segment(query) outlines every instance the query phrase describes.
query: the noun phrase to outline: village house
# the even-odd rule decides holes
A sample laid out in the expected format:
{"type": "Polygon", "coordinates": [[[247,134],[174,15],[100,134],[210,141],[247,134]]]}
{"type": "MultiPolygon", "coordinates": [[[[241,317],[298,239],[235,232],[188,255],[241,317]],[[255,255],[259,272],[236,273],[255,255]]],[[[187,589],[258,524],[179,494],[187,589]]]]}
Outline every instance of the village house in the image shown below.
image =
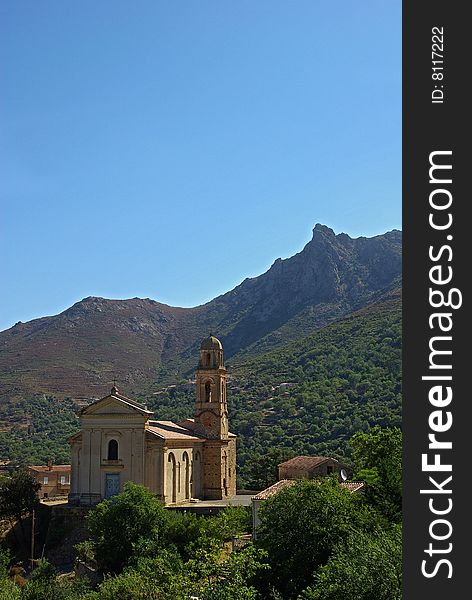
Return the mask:
{"type": "Polygon", "coordinates": [[[28,469],[40,485],[39,494],[39,498],[51,498],[68,496],[70,489],[70,485],[71,465],[56,465],[50,460],[46,466],[29,466],[28,469]]]}
{"type": "Polygon", "coordinates": [[[352,471],[348,466],[333,458],[321,456],[297,456],[278,465],[278,480],[289,479],[313,479],[318,476],[326,476],[335,473],[341,473],[343,470],[347,478],[352,477],[352,471]]]}

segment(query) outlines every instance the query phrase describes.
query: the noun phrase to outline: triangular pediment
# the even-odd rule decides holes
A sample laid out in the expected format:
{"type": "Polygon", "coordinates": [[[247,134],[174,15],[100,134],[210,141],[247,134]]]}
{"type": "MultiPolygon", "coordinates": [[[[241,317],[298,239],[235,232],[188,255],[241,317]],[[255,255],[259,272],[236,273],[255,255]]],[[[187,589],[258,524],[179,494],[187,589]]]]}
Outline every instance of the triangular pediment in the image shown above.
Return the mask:
{"type": "Polygon", "coordinates": [[[104,415],[123,414],[149,416],[153,413],[145,408],[145,407],[132,400],[117,394],[110,394],[86,407],[80,412],[81,416],[104,415]]]}

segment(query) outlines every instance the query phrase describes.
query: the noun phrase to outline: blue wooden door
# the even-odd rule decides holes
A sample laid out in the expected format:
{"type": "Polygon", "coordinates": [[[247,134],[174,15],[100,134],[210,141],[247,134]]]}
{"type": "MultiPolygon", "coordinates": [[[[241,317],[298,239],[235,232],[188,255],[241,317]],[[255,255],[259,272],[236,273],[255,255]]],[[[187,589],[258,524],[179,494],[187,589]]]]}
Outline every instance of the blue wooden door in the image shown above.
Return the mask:
{"type": "Polygon", "coordinates": [[[105,498],[108,499],[120,493],[120,473],[107,473],[105,483],[105,498]]]}

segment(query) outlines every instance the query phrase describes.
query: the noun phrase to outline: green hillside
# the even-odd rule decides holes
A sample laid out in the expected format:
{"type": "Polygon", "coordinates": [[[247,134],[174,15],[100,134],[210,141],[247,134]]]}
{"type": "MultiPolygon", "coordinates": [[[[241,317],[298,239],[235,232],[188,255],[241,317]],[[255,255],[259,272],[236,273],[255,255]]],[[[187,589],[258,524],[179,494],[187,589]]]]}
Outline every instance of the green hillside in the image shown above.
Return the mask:
{"type": "Polygon", "coordinates": [[[279,351],[267,354],[235,369],[235,378],[242,382],[232,394],[230,421],[240,438],[239,452],[240,474],[245,479],[249,478],[254,463],[266,449],[280,447],[292,449],[296,454],[323,454],[349,459],[348,441],[356,431],[366,431],[373,426],[401,426],[401,303],[399,297],[364,310],[349,318],[320,330],[316,333],[279,351]],[[296,385],[278,387],[285,382],[296,385]]]}
{"type": "Polygon", "coordinates": [[[67,438],[77,431],[79,424],[76,414],[78,406],[69,399],[59,401],[55,398],[37,395],[31,398],[23,399],[12,405],[0,405],[0,421],[2,425],[0,432],[0,459],[29,464],[46,464],[48,459],[53,459],[56,464],[68,464],[70,460],[70,451],[67,438]]]}

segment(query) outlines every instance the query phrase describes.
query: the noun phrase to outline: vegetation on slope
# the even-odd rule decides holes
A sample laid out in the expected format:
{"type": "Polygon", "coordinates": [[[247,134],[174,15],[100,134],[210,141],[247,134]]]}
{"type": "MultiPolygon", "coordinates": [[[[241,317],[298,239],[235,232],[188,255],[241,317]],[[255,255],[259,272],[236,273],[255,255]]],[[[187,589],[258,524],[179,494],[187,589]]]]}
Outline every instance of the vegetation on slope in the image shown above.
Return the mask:
{"type": "Polygon", "coordinates": [[[66,439],[76,432],[79,426],[78,418],[76,414],[77,406],[69,398],[60,402],[53,397],[37,396],[19,401],[11,406],[0,405],[0,420],[3,424],[3,428],[0,432],[0,459],[10,459],[13,463],[28,464],[46,464],[50,458],[57,464],[70,464],[70,449],[66,439]]]}
{"type": "Polygon", "coordinates": [[[240,437],[240,462],[242,474],[247,477],[251,474],[246,467],[269,447],[279,446],[292,449],[297,454],[333,455],[349,459],[348,440],[358,431],[367,431],[376,424],[384,427],[401,426],[401,327],[400,304],[394,301],[365,311],[324,329],[304,340],[291,344],[288,348],[257,359],[249,366],[240,368],[244,385],[233,400],[234,415],[230,420],[240,437]],[[271,389],[284,382],[295,383],[293,387],[271,389]]]}
{"type": "MultiPolygon", "coordinates": [[[[361,431],[367,432],[376,425],[392,427],[401,425],[401,305],[398,296],[385,302],[372,306],[345,319],[330,325],[303,339],[244,363],[229,365],[230,378],[228,396],[231,428],[238,436],[239,487],[263,487],[276,480],[275,465],[290,451],[299,454],[326,454],[349,460],[351,453],[347,442],[354,433],[361,431]],[[261,481],[259,464],[261,456],[267,456],[268,479],[261,481]]],[[[68,462],[69,450],[66,440],[78,427],[74,403],[69,401],[59,404],[51,398],[38,397],[16,404],[17,417],[29,415],[32,427],[0,433],[0,456],[36,463],[52,458],[57,462],[68,462]]],[[[162,390],[157,394],[148,393],[140,397],[155,413],[155,418],[179,420],[193,415],[195,388],[187,382],[162,390]]]]}

